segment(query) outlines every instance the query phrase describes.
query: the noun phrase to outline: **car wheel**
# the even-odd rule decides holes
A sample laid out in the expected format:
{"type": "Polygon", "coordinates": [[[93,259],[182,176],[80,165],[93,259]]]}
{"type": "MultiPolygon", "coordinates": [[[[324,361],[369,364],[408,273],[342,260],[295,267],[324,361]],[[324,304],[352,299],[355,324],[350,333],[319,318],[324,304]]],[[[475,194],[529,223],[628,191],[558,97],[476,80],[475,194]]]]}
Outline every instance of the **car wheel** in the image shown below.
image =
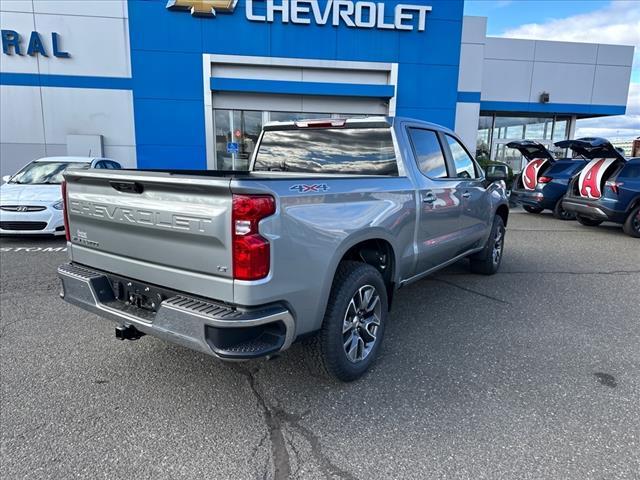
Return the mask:
{"type": "Polygon", "coordinates": [[[525,205],[524,204],[523,209],[529,213],[536,214],[540,214],[543,210],[542,208],[538,207],[531,206],[527,205],[525,205]]]}
{"type": "Polygon", "coordinates": [[[580,215],[576,215],[576,219],[581,225],[588,226],[597,226],[604,222],[602,220],[598,220],[592,219],[591,218],[580,215]]]}
{"type": "Polygon", "coordinates": [[[318,359],[326,373],[344,382],[356,380],[366,372],[375,360],[383,339],[388,309],[387,290],[380,272],[371,265],[358,262],[346,261],[341,263],[336,273],[321,330],[313,342],[318,352],[318,359]]]}
{"type": "Polygon", "coordinates": [[[640,238],[640,205],[632,209],[623,226],[623,229],[625,233],[633,237],[640,238]]]}
{"type": "Polygon", "coordinates": [[[495,215],[492,230],[486,245],[483,250],[475,254],[470,257],[470,267],[472,272],[480,274],[489,275],[495,274],[498,270],[502,261],[504,246],[504,242],[506,231],[502,217],[495,215]]]}
{"type": "Polygon", "coordinates": [[[554,208],[553,214],[555,218],[562,220],[575,220],[577,216],[573,213],[569,212],[565,210],[562,204],[562,197],[557,202],[554,208]]]}

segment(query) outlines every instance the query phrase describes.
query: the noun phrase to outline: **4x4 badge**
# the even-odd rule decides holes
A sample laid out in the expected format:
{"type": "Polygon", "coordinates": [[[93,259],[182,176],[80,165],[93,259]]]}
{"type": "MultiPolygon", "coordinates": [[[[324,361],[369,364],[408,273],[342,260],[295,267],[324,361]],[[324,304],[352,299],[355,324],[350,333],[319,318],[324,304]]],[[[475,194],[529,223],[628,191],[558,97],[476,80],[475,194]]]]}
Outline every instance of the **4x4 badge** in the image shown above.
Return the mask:
{"type": "Polygon", "coordinates": [[[326,192],[331,188],[326,184],[297,184],[292,186],[288,189],[292,191],[297,191],[301,193],[320,192],[326,192]]]}

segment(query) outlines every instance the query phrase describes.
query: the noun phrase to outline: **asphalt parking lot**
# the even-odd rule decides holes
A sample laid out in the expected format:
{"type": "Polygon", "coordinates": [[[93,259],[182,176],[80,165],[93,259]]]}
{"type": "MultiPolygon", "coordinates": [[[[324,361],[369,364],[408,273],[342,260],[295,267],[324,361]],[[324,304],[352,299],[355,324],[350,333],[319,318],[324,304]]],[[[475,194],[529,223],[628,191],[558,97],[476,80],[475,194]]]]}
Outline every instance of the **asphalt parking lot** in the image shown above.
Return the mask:
{"type": "Polygon", "coordinates": [[[0,240],[1,305],[0,371],[1,375],[0,478],[108,478],[309,479],[322,478],[606,479],[640,478],[640,241],[624,235],[618,226],[583,227],[574,222],[561,222],[548,215],[515,213],[511,216],[502,271],[494,277],[471,276],[463,262],[397,293],[381,359],[367,376],[353,384],[339,384],[316,376],[301,344],[275,360],[230,364],[148,337],[132,343],[115,340],[112,325],[60,301],[55,267],[66,260],[63,240],[0,240]]]}

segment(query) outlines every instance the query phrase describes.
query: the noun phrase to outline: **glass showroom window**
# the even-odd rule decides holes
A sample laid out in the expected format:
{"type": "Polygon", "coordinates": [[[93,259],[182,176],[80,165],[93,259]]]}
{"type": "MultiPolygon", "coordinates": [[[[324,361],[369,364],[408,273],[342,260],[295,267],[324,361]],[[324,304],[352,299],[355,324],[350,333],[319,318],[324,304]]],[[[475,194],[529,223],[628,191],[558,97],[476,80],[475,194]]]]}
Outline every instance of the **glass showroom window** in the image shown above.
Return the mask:
{"type": "Polygon", "coordinates": [[[490,158],[494,115],[488,116],[480,116],[479,121],[476,146],[476,160],[482,164],[488,162],[490,158]]]}
{"type": "Polygon", "coordinates": [[[214,118],[216,162],[217,170],[248,170],[249,162],[262,128],[263,120],[262,112],[257,111],[214,109],[214,118]]]}

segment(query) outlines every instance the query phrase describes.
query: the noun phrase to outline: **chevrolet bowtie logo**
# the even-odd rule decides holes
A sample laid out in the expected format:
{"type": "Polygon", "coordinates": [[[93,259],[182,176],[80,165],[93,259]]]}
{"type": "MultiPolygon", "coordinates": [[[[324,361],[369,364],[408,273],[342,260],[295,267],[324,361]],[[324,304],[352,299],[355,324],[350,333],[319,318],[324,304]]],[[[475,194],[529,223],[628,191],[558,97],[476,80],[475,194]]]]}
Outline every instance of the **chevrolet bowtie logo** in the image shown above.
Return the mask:
{"type": "Polygon", "coordinates": [[[167,9],[172,10],[189,10],[193,16],[214,17],[219,12],[223,12],[230,13],[234,11],[238,0],[169,0],[166,6],[167,9]]]}

